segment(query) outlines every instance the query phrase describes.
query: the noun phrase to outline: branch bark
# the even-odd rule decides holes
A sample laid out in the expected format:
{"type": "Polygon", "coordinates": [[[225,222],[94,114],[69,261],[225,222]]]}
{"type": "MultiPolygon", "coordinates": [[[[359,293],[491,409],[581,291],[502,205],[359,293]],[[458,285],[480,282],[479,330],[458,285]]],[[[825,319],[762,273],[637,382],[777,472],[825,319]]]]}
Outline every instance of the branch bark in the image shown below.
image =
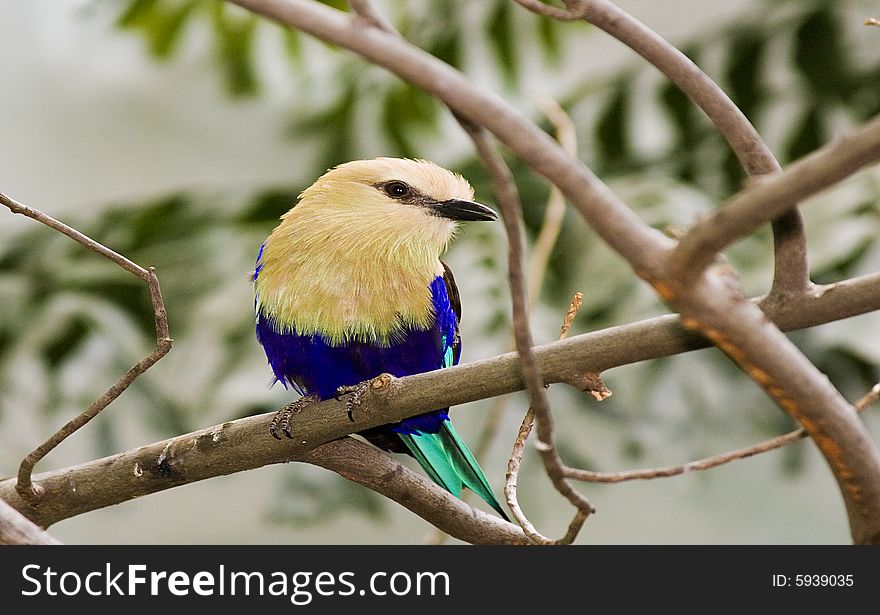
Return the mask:
{"type": "Polygon", "coordinates": [[[25,517],[17,510],[0,498],[0,545],[26,544],[35,545],[53,545],[61,543],[41,528],[25,517]]]}
{"type": "Polygon", "coordinates": [[[157,342],[155,349],[131,368],[97,400],[76,417],[68,422],[22,460],[19,468],[16,489],[23,498],[36,502],[42,495],[40,489],[32,483],[32,473],[36,464],[64,440],[90,421],[124,392],[132,382],[168,353],[172,347],[165,306],[162,297],[158,278],[153,268],[146,269],[73,228],[39,211],[21,203],[0,192],[0,202],[13,212],[31,218],[61,233],[89,249],[112,261],[123,269],[143,280],[149,289],[153,312],[157,342]]]}
{"type": "MultiPolygon", "coordinates": [[[[761,222],[792,208],[794,202],[778,201],[778,189],[802,199],[822,187],[823,178],[800,191],[785,183],[798,171],[786,171],[741,194],[710,218],[714,222],[695,226],[674,251],[670,240],[646,225],[581,163],[564,153],[552,139],[504,101],[472,85],[455,70],[396,37],[325,6],[300,0],[233,0],[237,4],[354,51],[441,98],[455,113],[486,129],[559,188],[603,238],[682,315],[683,328],[699,332],[732,358],[786,411],[802,424],[825,455],[841,487],[855,542],[880,542],[880,458],[863,425],[833,386],[766,318],[757,305],[741,296],[735,284],[707,267],[712,253],[761,222]]],[[[29,517],[48,522],[194,480],[281,461],[278,443],[255,440],[258,433],[264,440],[268,416],[237,421],[102,460],[39,476],[39,484],[60,497],[26,502],[15,492],[12,479],[0,483],[0,494],[29,517]],[[212,450],[210,466],[197,454],[212,450]]],[[[387,378],[366,399],[353,423],[347,420],[343,402],[326,401],[296,416],[300,439],[283,446],[284,453],[317,464],[333,464],[333,448],[322,454],[320,444],[365,428],[397,420],[438,407],[462,403],[524,388],[517,355],[511,354],[481,362],[400,379],[387,378]]],[[[647,358],[659,348],[676,352],[707,345],[702,336],[685,334],[675,316],[639,323],[533,348],[538,375],[545,382],[564,381],[584,388],[586,373],[608,370],[623,355],[630,362],[647,358]],[[579,345],[589,337],[589,349],[579,345]]],[[[838,314],[852,315],[866,306],[877,310],[879,274],[781,297],[769,296],[762,306],[767,315],[802,323],[814,318],[837,319],[832,315],[809,311],[817,305],[834,306],[838,314]],[[844,293],[857,297],[856,307],[838,301],[844,293]]],[[[843,151],[877,160],[880,137],[873,124],[853,137],[843,151]]],[[[834,148],[825,148],[807,162],[828,162],[837,180],[856,169],[848,165],[833,167],[834,148]]],[[[339,456],[340,470],[365,481],[371,467],[355,469],[350,460],[339,456]]],[[[389,497],[407,498],[407,489],[388,489],[389,497]]],[[[374,476],[375,489],[385,483],[374,476]]]]}
{"type": "Polygon", "coordinates": [[[880,158],[880,117],[876,117],[852,134],[843,137],[787,167],[785,172],[773,178],[758,179],[684,234],[670,256],[668,275],[677,277],[686,283],[700,274],[712,261],[717,253],[736,240],[752,232],[790,207],[794,203],[816,194],[848,177],[860,169],[875,164],[880,158]]]}
{"type": "MultiPolygon", "coordinates": [[[[302,458],[310,449],[348,434],[446,405],[456,405],[524,389],[516,352],[396,380],[383,391],[367,396],[349,422],[344,401],[330,400],[308,407],[296,416],[295,431],[299,438],[281,443],[268,435],[268,424],[274,413],[237,420],[99,460],[34,476],[47,496],[33,504],[21,498],[15,489],[15,479],[0,480],[0,497],[42,527],[76,515],[191,482],[302,458]],[[194,467],[187,452],[198,453],[203,461],[194,467]]],[[[579,374],[676,354],[710,346],[706,339],[683,328],[676,316],[670,315],[581,335],[539,346],[533,349],[544,383],[576,381],[579,374]]],[[[841,284],[818,288],[814,296],[781,303],[770,302],[765,306],[783,327],[790,325],[811,326],[821,323],[823,313],[848,314],[854,306],[868,312],[880,308],[880,273],[841,284]]],[[[443,523],[436,511],[428,520],[438,525],[443,523]]],[[[353,468],[348,473],[356,480],[353,468]]]]}
{"type": "MultiPolygon", "coordinates": [[[[457,114],[490,131],[536,171],[558,186],[601,237],[628,261],[639,276],[651,283],[660,296],[682,314],[684,325],[708,337],[760,385],[777,404],[805,427],[827,460],[837,480],[847,508],[851,531],[855,542],[880,542],[880,455],[852,408],[828,381],[743,295],[734,282],[710,270],[686,285],[671,277],[667,261],[671,241],[646,225],[580,162],[566,155],[552,139],[504,101],[468,82],[462,75],[438,59],[375,27],[362,27],[363,22],[322,5],[296,0],[231,0],[241,6],[355,52],[440,98],[457,114]]],[[[786,211],[794,204],[784,203],[786,211]]]]}
{"type": "Polygon", "coordinates": [[[337,439],[309,450],[274,441],[268,434],[268,424],[272,414],[268,414],[230,422],[73,467],[36,475],[47,496],[33,504],[19,497],[10,479],[0,482],[0,496],[34,522],[45,527],[63,519],[162,490],[217,476],[278,463],[301,461],[324,467],[389,497],[461,540],[479,544],[524,544],[530,542],[518,527],[472,507],[436,487],[426,479],[370,445],[348,438],[337,439]]]}
{"type": "MultiPolygon", "coordinates": [[[[565,466],[555,445],[554,421],[544,383],[541,377],[532,348],[533,342],[529,324],[528,294],[524,263],[525,241],[521,207],[515,182],[509,169],[495,149],[486,132],[479,128],[463,123],[472,139],[481,158],[492,176],[498,201],[501,205],[509,245],[508,254],[509,269],[508,274],[512,302],[514,337],[524,380],[531,402],[530,409],[534,414],[537,424],[538,440],[536,447],[541,457],[546,472],[556,490],[578,509],[567,538],[572,542],[589,515],[596,511],[588,499],[576,491],[565,475],[565,466]]],[[[524,530],[532,525],[520,523],[524,530]]],[[[534,534],[527,531],[534,539],[534,534]]]]}
{"type": "MultiPolygon", "coordinates": [[[[702,110],[727,141],[748,175],[759,176],[778,173],[781,167],[766,144],[748,119],[719,86],[683,53],[647,26],[608,0],[565,0],[566,9],[549,6],[536,0],[516,0],[519,4],[537,13],[560,20],[582,19],[601,29],[639,54],[666,76],[702,110]]],[[[773,221],[775,257],[775,270],[771,294],[807,291],[810,286],[806,241],[803,219],[796,202],[788,202],[788,209],[773,221]]]]}

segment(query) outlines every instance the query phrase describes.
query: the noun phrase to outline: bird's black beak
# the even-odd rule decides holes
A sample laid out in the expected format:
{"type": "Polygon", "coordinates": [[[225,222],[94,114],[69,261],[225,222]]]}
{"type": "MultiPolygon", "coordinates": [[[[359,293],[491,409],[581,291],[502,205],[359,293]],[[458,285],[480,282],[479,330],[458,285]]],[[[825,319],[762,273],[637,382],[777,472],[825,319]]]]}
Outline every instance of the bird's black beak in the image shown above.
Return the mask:
{"type": "Polygon", "coordinates": [[[497,215],[493,210],[486,206],[476,202],[454,199],[434,203],[429,206],[431,210],[435,215],[453,220],[464,221],[491,221],[497,219],[497,215]]]}

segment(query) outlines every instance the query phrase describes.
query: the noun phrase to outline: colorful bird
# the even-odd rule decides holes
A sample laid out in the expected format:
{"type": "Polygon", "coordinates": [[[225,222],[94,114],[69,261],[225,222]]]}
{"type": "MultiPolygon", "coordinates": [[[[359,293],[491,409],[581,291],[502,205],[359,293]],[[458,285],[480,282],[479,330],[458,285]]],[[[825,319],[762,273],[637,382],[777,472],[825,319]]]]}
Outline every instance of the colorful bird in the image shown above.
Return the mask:
{"type": "MultiPolygon", "coordinates": [[[[253,273],[257,338],[265,351],[276,381],[297,391],[303,397],[274,416],[269,431],[278,439],[278,428],[290,438],[290,420],[304,405],[336,396],[340,390],[363,392],[364,383],[385,372],[399,377],[456,365],[460,355],[459,320],[461,311],[458,291],[451,272],[440,259],[461,221],[494,220],[497,216],[491,209],[473,201],[473,190],[464,178],[425,160],[381,158],[348,162],[328,171],[303,193],[261,247],[253,273]]],[[[446,407],[397,422],[362,431],[361,435],[383,450],[412,455],[436,483],[459,498],[464,485],[476,493],[507,520],[479,465],[450,422],[446,407]]]]}

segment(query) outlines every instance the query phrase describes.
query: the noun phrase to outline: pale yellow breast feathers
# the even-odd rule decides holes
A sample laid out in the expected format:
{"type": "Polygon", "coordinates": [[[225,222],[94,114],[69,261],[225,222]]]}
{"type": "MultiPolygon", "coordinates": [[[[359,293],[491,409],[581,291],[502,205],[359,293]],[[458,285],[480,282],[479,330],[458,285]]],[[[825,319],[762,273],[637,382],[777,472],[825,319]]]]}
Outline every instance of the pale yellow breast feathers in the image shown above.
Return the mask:
{"type": "Polygon", "coordinates": [[[428,328],[434,317],[429,284],[444,271],[439,260],[458,225],[453,221],[432,215],[422,207],[390,198],[376,186],[392,180],[404,181],[422,194],[438,200],[473,198],[473,191],[465,179],[427,161],[381,158],[347,163],[328,171],[300,195],[299,203],[285,214],[266,242],[255,287],[258,309],[274,318],[284,330],[301,334],[321,334],[334,345],[353,340],[389,345],[408,327],[428,328]]]}

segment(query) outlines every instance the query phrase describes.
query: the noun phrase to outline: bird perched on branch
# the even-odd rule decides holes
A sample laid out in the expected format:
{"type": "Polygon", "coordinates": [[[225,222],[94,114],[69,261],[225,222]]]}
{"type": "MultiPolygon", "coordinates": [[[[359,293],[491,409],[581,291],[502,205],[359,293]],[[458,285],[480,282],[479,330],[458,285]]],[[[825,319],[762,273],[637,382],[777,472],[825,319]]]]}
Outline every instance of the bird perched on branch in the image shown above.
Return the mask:
{"type": "MultiPolygon", "coordinates": [[[[253,276],[255,296],[257,338],[264,349],[276,380],[300,393],[303,398],[281,410],[272,420],[270,431],[278,439],[278,428],[290,438],[290,419],[306,405],[353,389],[360,394],[368,380],[386,372],[399,377],[456,365],[460,355],[459,322],[461,301],[450,269],[439,260],[460,221],[495,220],[494,211],[473,201],[473,191],[465,178],[424,160],[382,158],[347,162],[328,171],[301,194],[297,204],[287,212],[260,249],[253,276]]],[[[411,454],[437,484],[460,498],[463,485],[475,492],[506,519],[480,467],[450,421],[446,407],[360,433],[367,440],[386,451],[411,454]]]]}

